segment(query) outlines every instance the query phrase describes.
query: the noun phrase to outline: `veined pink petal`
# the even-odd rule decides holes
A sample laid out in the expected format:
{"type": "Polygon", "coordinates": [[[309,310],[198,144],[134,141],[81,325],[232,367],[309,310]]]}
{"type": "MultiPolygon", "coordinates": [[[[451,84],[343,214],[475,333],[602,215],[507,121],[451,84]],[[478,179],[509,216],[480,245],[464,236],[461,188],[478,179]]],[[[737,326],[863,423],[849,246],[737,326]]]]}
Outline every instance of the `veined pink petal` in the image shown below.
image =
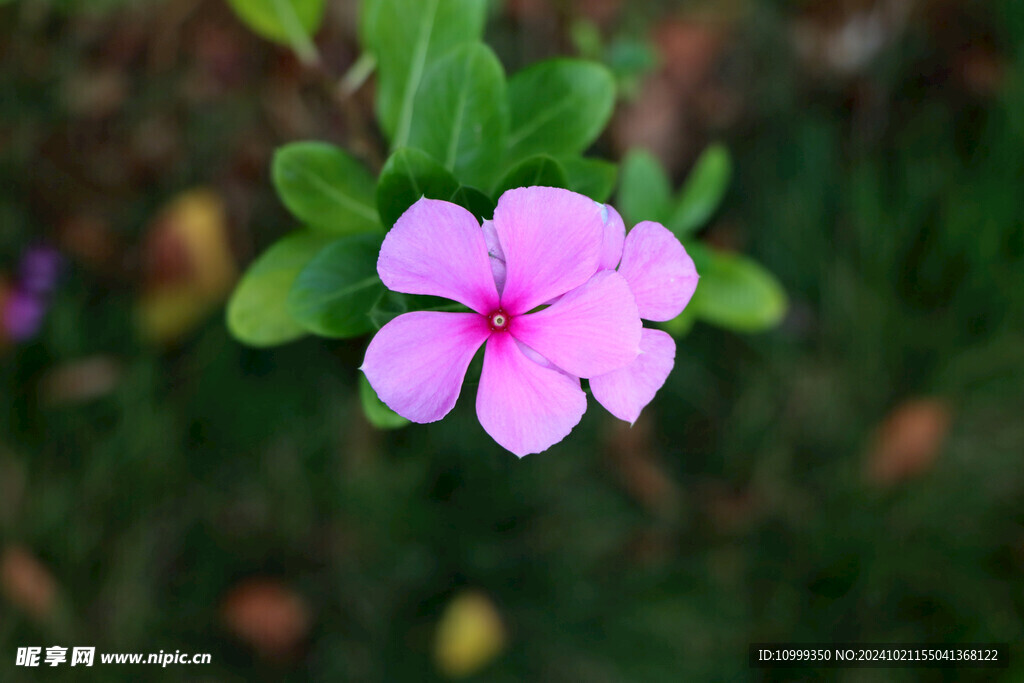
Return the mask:
{"type": "Polygon", "coordinates": [[[599,269],[609,269],[614,270],[618,265],[622,256],[624,240],[626,233],[624,222],[619,213],[610,205],[603,205],[604,230],[599,269]]]}
{"type": "Polygon", "coordinates": [[[697,286],[698,276],[693,262],[677,238],[667,229],[658,223],[646,221],[636,225],[625,238],[622,259],[618,272],[626,278],[634,295],[642,318],[655,321],[666,321],[677,317],[689,302],[697,286]]]}
{"type": "Polygon", "coordinates": [[[493,221],[505,258],[507,275],[502,295],[502,307],[512,315],[522,314],[584,283],[596,271],[599,264],[604,228],[601,216],[603,206],[586,197],[563,189],[543,187],[510,189],[499,198],[493,221]]]}
{"type": "Polygon", "coordinates": [[[506,268],[505,257],[492,220],[484,220],[482,226],[491,266],[495,282],[499,295],[502,293],[506,278],[506,268]]]}
{"type": "Polygon", "coordinates": [[[399,414],[414,422],[427,423],[442,419],[455,405],[469,364],[475,353],[491,333],[485,318],[474,313],[459,313],[422,311],[400,315],[381,328],[370,342],[361,369],[382,401],[399,414]]]}
{"type": "Polygon", "coordinates": [[[512,336],[506,333],[491,335],[487,343],[476,404],[478,417],[483,428],[500,445],[519,457],[543,451],[565,438],[579,422],[586,408],[586,397],[579,385],[579,381],[555,370],[545,368],[530,360],[521,352],[512,336]]]}
{"type": "Polygon", "coordinates": [[[481,227],[473,215],[458,205],[442,201],[421,198],[400,217],[383,241],[377,265],[379,276],[388,288],[398,292],[439,296],[457,301],[485,315],[497,308],[498,296],[481,227]]]}
{"type": "Polygon", "coordinates": [[[660,330],[644,329],[640,345],[641,353],[632,364],[624,368],[590,379],[590,387],[594,397],[613,415],[632,424],[636,421],[642,410],[654,397],[656,393],[664,384],[674,365],[676,346],[671,336],[660,330]]]}
{"type": "Polygon", "coordinates": [[[613,270],[600,271],[584,285],[570,292],[548,307],[538,312],[513,318],[509,330],[513,336],[547,359],[556,366],[577,377],[593,377],[631,364],[638,354],[642,326],[636,304],[624,278],[613,270]]]}

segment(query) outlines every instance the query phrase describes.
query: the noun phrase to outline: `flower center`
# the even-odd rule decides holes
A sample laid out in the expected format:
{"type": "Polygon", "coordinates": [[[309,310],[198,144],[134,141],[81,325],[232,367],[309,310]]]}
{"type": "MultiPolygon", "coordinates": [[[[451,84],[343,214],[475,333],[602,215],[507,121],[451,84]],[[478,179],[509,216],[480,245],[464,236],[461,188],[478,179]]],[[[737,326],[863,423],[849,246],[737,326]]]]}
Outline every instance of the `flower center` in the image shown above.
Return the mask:
{"type": "Polygon", "coordinates": [[[508,326],[511,317],[501,309],[497,309],[488,316],[488,321],[492,331],[504,331],[508,326]]]}

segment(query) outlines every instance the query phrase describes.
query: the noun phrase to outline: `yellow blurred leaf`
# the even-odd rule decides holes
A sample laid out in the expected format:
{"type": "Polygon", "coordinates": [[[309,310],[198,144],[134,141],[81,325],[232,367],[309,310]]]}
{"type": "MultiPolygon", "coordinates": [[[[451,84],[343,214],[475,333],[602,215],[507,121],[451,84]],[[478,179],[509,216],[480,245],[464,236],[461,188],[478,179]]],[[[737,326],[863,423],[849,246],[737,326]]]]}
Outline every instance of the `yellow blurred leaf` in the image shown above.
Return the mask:
{"type": "Polygon", "coordinates": [[[498,611],[491,600],[480,591],[466,590],[455,596],[446,608],[438,625],[435,644],[435,656],[438,668],[445,675],[452,678],[464,677],[477,673],[504,651],[507,643],[507,634],[498,611]]]}
{"type": "Polygon", "coordinates": [[[186,334],[216,309],[225,300],[238,276],[238,269],[229,244],[226,211],[223,200],[211,190],[195,189],[183,193],[166,206],[148,228],[143,246],[144,290],[139,300],[137,320],[143,337],[158,343],[172,343],[186,334]]]}

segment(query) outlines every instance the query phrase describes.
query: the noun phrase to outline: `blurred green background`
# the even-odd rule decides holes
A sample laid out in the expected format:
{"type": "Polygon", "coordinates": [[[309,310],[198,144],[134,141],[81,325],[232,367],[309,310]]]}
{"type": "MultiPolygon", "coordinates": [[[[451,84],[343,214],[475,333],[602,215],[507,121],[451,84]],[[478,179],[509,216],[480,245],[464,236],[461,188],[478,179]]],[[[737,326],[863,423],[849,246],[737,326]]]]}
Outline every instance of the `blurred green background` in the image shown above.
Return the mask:
{"type": "Polygon", "coordinates": [[[621,103],[597,150],[613,160],[637,145],[652,150],[680,182],[708,141],[724,141],[733,153],[736,182],[703,236],[717,247],[753,255],[779,277],[791,300],[784,322],[772,332],[743,336],[698,323],[682,341],[668,384],[631,430],[594,405],[569,440],[520,462],[489,440],[475,419],[470,386],[452,415],[440,423],[381,433],[368,426],[359,407],[355,381],[365,342],[306,340],[266,351],[242,347],[225,330],[222,306],[238,271],[292,224],[270,188],[267,164],[276,145],[307,138],[335,141],[379,167],[382,141],[373,123],[371,86],[339,98],[336,80],[357,58],[355,2],[332,0],[317,43],[324,64],[314,70],[248,32],[221,0],[0,1],[0,297],[9,302],[24,254],[43,243],[61,250],[62,273],[37,333],[24,339],[5,331],[0,355],[0,680],[37,680],[44,672],[14,667],[17,646],[96,646],[98,652],[210,652],[209,666],[57,668],[45,674],[69,679],[418,681],[939,680],[1024,680],[1024,204],[1024,7],[1016,0],[752,0],[661,2],[507,0],[493,3],[487,36],[509,70],[554,53],[605,59],[620,77],[621,103]],[[1004,670],[758,670],[747,667],[749,642],[1009,642],[1011,664],[1004,670]]]}

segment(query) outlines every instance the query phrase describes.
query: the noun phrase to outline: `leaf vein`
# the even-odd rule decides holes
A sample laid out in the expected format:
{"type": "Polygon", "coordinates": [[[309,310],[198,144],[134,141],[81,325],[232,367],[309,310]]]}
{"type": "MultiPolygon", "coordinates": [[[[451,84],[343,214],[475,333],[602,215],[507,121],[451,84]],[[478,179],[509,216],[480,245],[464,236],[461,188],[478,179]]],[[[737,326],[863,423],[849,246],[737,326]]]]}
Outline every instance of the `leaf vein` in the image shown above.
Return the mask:
{"type": "Polygon", "coordinates": [[[305,178],[313,185],[351,211],[375,223],[379,218],[371,206],[347,195],[314,173],[310,172],[300,165],[296,165],[292,170],[296,174],[305,178]]]}

